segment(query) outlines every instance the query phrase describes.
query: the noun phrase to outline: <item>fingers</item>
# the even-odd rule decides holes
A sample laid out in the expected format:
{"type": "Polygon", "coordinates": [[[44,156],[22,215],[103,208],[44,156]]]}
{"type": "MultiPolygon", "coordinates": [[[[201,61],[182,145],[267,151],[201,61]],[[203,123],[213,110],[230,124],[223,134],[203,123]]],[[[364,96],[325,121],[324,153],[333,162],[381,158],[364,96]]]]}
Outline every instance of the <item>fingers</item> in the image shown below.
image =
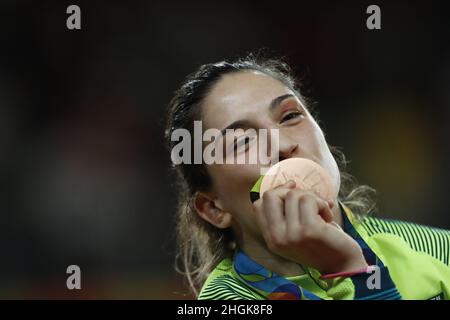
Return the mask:
{"type": "Polygon", "coordinates": [[[294,236],[300,234],[301,230],[300,218],[299,209],[299,194],[298,190],[293,190],[286,194],[285,203],[285,212],[287,227],[287,231],[289,236],[294,236]]]}
{"type": "Polygon", "coordinates": [[[333,221],[333,219],[334,215],[329,204],[329,202],[319,198],[317,202],[317,203],[319,210],[319,214],[325,222],[329,223],[333,221]]]}
{"type": "Polygon", "coordinates": [[[264,193],[263,196],[254,203],[254,208],[256,212],[256,219],[264,238],[270,242],[274,240],[276,241],[282,238],[286,231],[286,224],[284,216],[284,195],[292,189],[295,188],[295,182],[289,179],[286,183],[264,193]]]}
{"type": "MultiPolygon", "coordinates": [[[[315,219],[310,220],[312,214],[314,217],[318,214],[325,222],[329,222],[333,221],[333,213],[330,206],[330,202],[321,198],[312,192],[300,190],[296,189],[298,190],[293,190],[287,193],[285,199],[285,206],[286,212],[293,213],[300,212],[299,219],[306,223],[306,222],[315,221],[315,219]],[[303,216],[303,212],[308,215],[303,216]]],[[[290,215],[289,216],[290,222],[294,223],[298,222],[296,218],[290,215]]]]}
{"type": "Polygon", "coordinates": [[[333,221],[333,213],[331,208],[335,203],[323,199],[312,191],[295,189],[295,181],[288,181],[286,183],[264,193],[262,197],[253,204],[256,211],[256,219],[265,240],[269,243],[281,243],[285,241],[294,240],[299,237],[304,230],[310,233],[314,233],[324,222],[328,223],[333,221]]]}
{"type": "Polygon", "coordinates": [[[284,203],[284,198],[287,193],[295,187],[295,182],[290,180],[284,184],[278,187],[271,190],[267,191],[263,194],[263,204],[264,214],[266,218],[267,223],[270,228],[270,232],[269,236],[276,242],[282,238],[286,232],[286,225],[284,203]]]}
{"type": "Polygon", "coordinates": [[[322,232],[324,224],[333,221],[333,214],[326,200],[322,199],[312,192],[304,191],[296,189],[298,190],[292,190],[287,193],[285,199],[286,229],[288,241],[293,242],[300,241],[306,237],[313,237],[317,238],[324,235],[319,234],[322,232]]]}
{"type": "Polygon", "coordinates": [[[335,203],[334,201],[330,200],[326,201],[328,202],[330,209],[332,209],[334,207],[335,203]]]}

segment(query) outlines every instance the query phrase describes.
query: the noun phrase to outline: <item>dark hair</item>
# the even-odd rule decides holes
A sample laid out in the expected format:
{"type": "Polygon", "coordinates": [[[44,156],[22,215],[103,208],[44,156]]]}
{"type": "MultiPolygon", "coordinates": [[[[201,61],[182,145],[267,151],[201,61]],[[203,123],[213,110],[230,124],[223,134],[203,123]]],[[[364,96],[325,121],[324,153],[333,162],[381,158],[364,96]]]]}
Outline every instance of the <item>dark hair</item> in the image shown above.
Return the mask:
{"type": "MultiPolygon", "coordinates": [[[[193,207],[192,201],[197,191],[207,191],[211,182],[203,164],[183,164],[171,166],[174,172],[178,196],[178,205],[176,221],[177,245],[176,270],[185,276],[192,291],[197,296],[200,287],[213,268],[224,258],[231,258],[234,250],[233,236],[230,229],[219,229],[200,218],[193,207]]],[[[303,103],[311,110],[311,103],[301,94],[288,65],[280,59],[267,58],[260,55],[251,54],[246,57],[233,61],[224,61],[202,65],[198,70],[187,77],[182,85],[175,93],[169,104],[165,135],[166,143],[170,153],[176,142],[171,140],[171,133],[177,129],[186,129],[193,133],[194,121],[202,119],[202,102],[217,82],[226,74],[243,71],[258,71],[277,79],[293,91],[303,103]]],[[[369,194],[373,189],[366,186],[358,186],[353,177],[343,171],[346,164],[345,157],[339,149],[329,146],[341,170],[341,179],[340,200],[352,209],[362,213],[373,209],[374,205],[369,194]]]]}

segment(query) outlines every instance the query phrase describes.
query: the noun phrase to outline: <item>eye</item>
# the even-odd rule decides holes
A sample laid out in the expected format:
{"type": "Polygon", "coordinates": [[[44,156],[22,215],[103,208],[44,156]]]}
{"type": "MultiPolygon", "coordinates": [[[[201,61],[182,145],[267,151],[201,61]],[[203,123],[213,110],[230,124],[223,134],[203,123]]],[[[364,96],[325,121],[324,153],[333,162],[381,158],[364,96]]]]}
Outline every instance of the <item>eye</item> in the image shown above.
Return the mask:
{"type": "Polygon", "coordinates": [[[238,138],[234,146],[234,149],[235,151],[241,149],[244,145],[247,149],[248,144],[255,138],[251,136],[245,136],[241,138],[238,138]]]}
{"type": "Polygon", "coordinates": [[[296,111],[292,112],[291,112],[284,116],[283,117],[280,123],[284,123],[285,122],[299,117],[303,115],[302,112],[296,111]]]}

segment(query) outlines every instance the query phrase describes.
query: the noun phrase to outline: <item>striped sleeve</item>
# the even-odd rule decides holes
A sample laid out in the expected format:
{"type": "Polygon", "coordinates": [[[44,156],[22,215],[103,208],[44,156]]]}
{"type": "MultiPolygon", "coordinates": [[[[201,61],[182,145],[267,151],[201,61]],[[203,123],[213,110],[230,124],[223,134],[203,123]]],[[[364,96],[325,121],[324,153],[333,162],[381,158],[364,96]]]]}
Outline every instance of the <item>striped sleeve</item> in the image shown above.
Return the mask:
{"type": "Polygon", "coordinates": [[[371,217],[364,219],[363,226],[370,236],[380,233],[389,233],[401,237],[414,251],[426,253],[431,256],[449,266],[450,244],[450,231],[402,221],[371,217]]]}
{"type": "Polygon", "coordinates": [[[229,275],[222,275],[215,278],[208,283],[202,290],[198,298],[200,300],[258,300],[265,299],[265,297],[261,296],[256,292],[251,291],[251,290],[244,286],[236,279],[229,275]]]}

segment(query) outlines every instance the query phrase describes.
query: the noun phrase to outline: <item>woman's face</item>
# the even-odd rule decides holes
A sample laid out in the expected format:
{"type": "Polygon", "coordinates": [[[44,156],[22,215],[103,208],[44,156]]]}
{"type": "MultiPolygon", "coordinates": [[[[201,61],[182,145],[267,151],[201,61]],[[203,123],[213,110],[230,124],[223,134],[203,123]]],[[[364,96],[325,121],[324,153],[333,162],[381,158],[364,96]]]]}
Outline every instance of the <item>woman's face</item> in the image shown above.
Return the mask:
{"type": "MultiPolygon", "coordinates": [[[[279,137],[279,155],[280,159],[295,157],[306,158],[314,161],[323,167],[333,180],[335,190],[339,190],[340,178],[338,167],[329,149],[322,131],[305,107],[290,89],[279,81],[265,74],[255,71],[243,71],[224,75],[205,98],[202,109],[203,129],[215,128],[221,130],[233,124],[239,124],[239,128],[245,129],[254,128],[257,133],[259,129],[277,129],[279,137]],[[277,99],[278,103],[273,104],[273,100],[283,95],[285,99],[277,99]]],[[[260,175],[262,164],[233,164],[215,164],[207,165],[207,171],[212,181],[212,188],[211,192],[221,208],[232,215],[232,227],[241,241],[248,237],[262,239],[255,220],[249,195],[250,190],[260,175]]],[[[257,139],[242,139],[243,136],[236,134],[237,139],[229,139],[235,141],[227,141],[223,138],[222,143],[227,146],[235,147],[237,142],[237,154],[254,152],[258,146],[257,139]]]]}

